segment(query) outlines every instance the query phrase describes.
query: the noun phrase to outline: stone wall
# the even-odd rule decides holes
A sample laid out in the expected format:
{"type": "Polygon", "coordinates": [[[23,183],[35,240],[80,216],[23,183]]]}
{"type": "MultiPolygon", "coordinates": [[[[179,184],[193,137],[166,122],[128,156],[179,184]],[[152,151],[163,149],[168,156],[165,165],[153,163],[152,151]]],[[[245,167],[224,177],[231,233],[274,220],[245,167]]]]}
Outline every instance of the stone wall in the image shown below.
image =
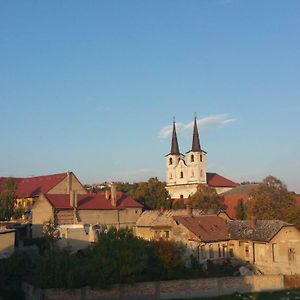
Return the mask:
{"type": "Polygon", "coordinates": [[[286,288],[296,287],[300,287],[300,277],[290,279],[290,276],[276,275],[269,275],[267,276],[224,277],[222,278],[213,278],[186,280],[180,280],[156,282],[151,282],[137,283],[133,285],[114,285],[110,290],[93,289],[86,287],[79,289],[66,290],[64,289],[51,289],[43,290],[33,287],[25,282],[22,286],[26,296],[26,300],[94,300],[115,299],[121,300],[154,299],[174,299],[200,297],[205,297],[225,295],[229,295],[237,292],[241,293],[267,291],[282,290],[286,288]]]}

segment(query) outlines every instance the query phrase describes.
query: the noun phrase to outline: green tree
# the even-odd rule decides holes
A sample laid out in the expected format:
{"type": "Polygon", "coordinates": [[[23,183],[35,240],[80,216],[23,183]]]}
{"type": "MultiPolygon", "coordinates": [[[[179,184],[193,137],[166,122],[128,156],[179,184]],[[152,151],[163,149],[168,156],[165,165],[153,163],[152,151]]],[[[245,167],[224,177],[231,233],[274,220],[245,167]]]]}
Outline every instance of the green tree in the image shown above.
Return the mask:
{"type": "Polygon", "coordinates": [[[243,220],[247,219],[247,214],[245,204],[243,200],[241,200],[243,199],[239,200],[235,208],[236,218],[239,220],[243,220]]]}
{"type": "Polygon", "coordinates": [[[102,231],[99,236],[98,241],[94,246],[91,257],[92,257],[92,263],[93,269],[91,273],[91,281],[94,286],[104,287],[114,283],[133,282],[137,281],[141,276],[142,272],[147,265],[147,258],[145,248],[145,241],[133,235],[132,231],[126,228],[117,230],[117,229],[113,227],[109,229],[102,231]]]}
{"type": "Polygon", "coordinates": [[[213,210],[221,209],[223,205],[215,189],[204,184],[199,184],[197,188],[197,189],[196,193],[191,196],[189,200],[189,204],[192,208],[205,209],[203,210],[210,209],[215,209],[213,210]]]}
{"type": "Polygon", "coordinates": [[[168,193],[165,188],[165,183],[160,181],[156,178],[150,178],[147,182],[143,182],[136,184],[130,194],[132,197],[144,205],[149,209],[158,209],[162,207],[166,208],[170,208],[171,204],[171,201],[169,197],[168,193]]]}
{"type": "Polygon", "coordinates": [[[9,177],[4,180],[2,188],[2,192],[0,194],[0,220],[10,220],[11,218],[14,214],[15,201],[16,197],[17,183],[14,178],[9,177]]]}
{"type": "Polygon", "coordinates": [[[255,216],[259,219],[271,220],[272,219],[277,219],[285,221],[290,221],[292,218],[292,213],[295,208],[295,202],[293,193],[289,192],[285,184],[277,178],[272,176],[267,176],[257,187],[250,195],[250,199],[247,204],[247,217],[255,216]]]}

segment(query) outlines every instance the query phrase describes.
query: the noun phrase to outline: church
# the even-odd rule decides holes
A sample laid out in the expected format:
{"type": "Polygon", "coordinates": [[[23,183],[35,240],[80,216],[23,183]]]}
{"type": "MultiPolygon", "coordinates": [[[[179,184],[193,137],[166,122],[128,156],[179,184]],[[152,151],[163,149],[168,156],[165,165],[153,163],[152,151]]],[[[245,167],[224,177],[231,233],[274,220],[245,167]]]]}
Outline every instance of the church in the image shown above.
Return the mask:
{"type": "Polygon", "coordinates": [[[188,198],[190,196],[195,193],[199,184],[206,184],[216,189],[217,194],[223,193],[237,186],[238,184],[216,173],[206,173],[206,160],[207,152],[202,149],[201,147],[198,130],[196,116],[194,122],[192,145],[191,149],[185,155],[180,152],[177,137],[175,119],[173,122],[173,129],[170,153],[165,156],[166,162],[166,188],[172,199],[188,198]]]}

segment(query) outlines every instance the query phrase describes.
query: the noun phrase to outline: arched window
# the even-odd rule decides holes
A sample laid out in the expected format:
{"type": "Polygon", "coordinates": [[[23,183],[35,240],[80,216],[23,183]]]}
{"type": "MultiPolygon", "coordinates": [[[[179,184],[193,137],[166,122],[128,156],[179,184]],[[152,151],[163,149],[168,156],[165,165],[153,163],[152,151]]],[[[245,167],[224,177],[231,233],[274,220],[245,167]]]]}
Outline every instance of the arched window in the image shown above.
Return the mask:
{"type": "Polygon", "coordinates": [[[180,198],[181,199],[185,198],[184,197],[181,193],[180,198]]]}
{"type": "Polygon", "coordinates": [[[169,165],[172,165],[173,163],[173,159],[171,158],[169,158],[169,165]]]}
{"type": "Polygon", "coordinates": [[[203,170],[200,171],[200,176],[203,177],[203,170]]]}
{"type": "Polygon", "coordinates": [[[180,178],[183,178],[183,172],[181,170],[180,174],[180,178]]]}
{"type": "Polygon", "coordinates": [[[194,170],[192,170],[191,173],[191,177],[194,177],[194,170]]]}
{"type": "Polygon", "coordinates": [[[191,158],[191,162],[194,162],[194,155],[192,153],[191,158]]]}
{"type": "Polygon", "coordinates": [[[200,162],[202,162],[203,158],[201,153],[200,158],[200,162]]]}
{"type": "Polygon", "coordinates": [[[172,179],[172,173],[170,173],[169,178],[172,179]]]}

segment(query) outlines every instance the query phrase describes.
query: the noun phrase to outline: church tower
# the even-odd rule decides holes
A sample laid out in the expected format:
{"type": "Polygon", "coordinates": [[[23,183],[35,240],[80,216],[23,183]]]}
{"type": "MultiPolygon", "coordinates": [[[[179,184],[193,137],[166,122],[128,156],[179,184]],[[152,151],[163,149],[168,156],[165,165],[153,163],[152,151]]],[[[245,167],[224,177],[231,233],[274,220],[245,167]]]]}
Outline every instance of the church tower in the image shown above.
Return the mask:
{"type": "Polygon", "coordinates": [[[181,174],[177,175],[177,169],[179,165],[180,161],[184,159],[184,157],[180,152],[177,137],[176,131],[175,118],[174,117],[173,124],[173,129],[171,147],[170,153],[165,156],[166,160],[166,184],[169,185],[176,184],[177,180],[178,177],[180,178],[181,174]]]}
{"type": "Polygon", "coordinates": [[[198,130],[197,126],[197,122],[196,115],[194,121],[193,136],[192,145],[192,149],[186,153],[187,164],[188,168],[188,183],[206,184],[207,183],[206,172],[206,152],[203,150],[201,148],[198,130]]]}

